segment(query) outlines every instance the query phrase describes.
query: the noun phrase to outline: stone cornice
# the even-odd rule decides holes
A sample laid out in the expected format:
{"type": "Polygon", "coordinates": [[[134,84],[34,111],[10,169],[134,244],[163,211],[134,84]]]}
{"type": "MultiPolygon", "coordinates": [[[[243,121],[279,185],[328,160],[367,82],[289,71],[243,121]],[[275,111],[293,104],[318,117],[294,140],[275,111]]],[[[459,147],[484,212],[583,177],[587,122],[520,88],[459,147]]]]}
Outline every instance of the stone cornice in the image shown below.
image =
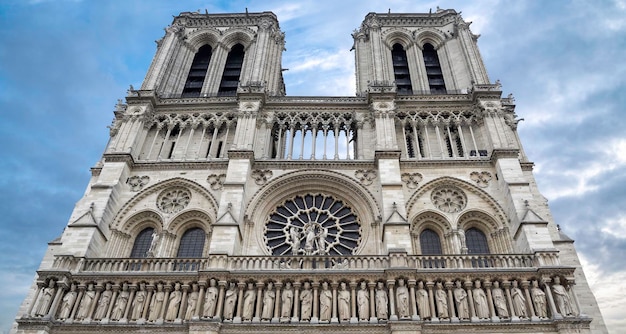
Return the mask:
{"type": "Polygon", "coordinates": [[[491,160],[495,163],[498,159],[506,159],[511,158],[518,159],[520,150],[518,149],[494,149],[492,152],[491,156],[491,160]]]}
{"type": "Polygon", "coordinates": [[[196,12],[184,12],[174,18],[172,25],[179,24],[189,27],[198,27],[215,26],[224,27],[241,26],[260,25],[264,21],[268,20],[278,26],[278,20],[275,14],[269,11],[263,11],[265,12],[249,13],[244,13],[212,14],[196,12]]]}
{"type": "Polygon", "coordinates": [[[374,169],[376,165],[374,161],[370,160],[256,160],[254,163],[254,168],[259,169],[281,169],[285,170],[296,169],[328,169],[335,170],[342,169],[340,170],[363,169],[374,169]]]}
{"type": "Polygon", "coordinates": [[[446,167],[456,166],[461,167],[479,167],[484,168],[493,166],[492,161],[486,157],[481,157],[469,158],[465,158],[449,159],[422,159],[418,160],[402,159],[400,161],[400,167],[403,169],[415,168],[446,167]]]}
{"type": "Polygon", "coordinates": [[[133,171],[149,171],[172,170],[225,170],[228,165],[228,159],[214,159],[209,161],[205,160],[199,161],[164,161],[138,162],[133,165],[133,171]]]}

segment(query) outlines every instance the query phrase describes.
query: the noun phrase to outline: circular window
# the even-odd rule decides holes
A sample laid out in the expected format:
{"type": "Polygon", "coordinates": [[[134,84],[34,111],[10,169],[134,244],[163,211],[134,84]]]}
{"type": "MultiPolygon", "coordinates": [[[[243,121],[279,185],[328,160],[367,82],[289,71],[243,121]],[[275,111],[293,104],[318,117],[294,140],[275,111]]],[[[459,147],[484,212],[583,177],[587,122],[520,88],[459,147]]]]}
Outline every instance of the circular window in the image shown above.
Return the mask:
{"type": "Polygon", "coordinates": [[[464,209],[466,205],[467,201],[466,197],[463,191],[455,187],[443,187],[433,191],[431,195],[431,200],[434,205],[443,212],[452,213],[458,212],[464,209]]]}
{"type": "Polygon", "coordinates": [[[270,214],[264,229],[264,239],[269,251],[273,255],[352,255],[359,244],[361,236],[361,231],[357,216],[347,205],[329,195],[317,194],[300,195],[286,201],[270,214]]]}
{"type": "Polygon", "coordinates": [[[186,207],[189,203],[191,198],[191,193],[183,188],[174,188],[163,191],[159,196],[157,200],[157,205],[163,212],[168,213],[175,213],[180,211],[186,207]]]}

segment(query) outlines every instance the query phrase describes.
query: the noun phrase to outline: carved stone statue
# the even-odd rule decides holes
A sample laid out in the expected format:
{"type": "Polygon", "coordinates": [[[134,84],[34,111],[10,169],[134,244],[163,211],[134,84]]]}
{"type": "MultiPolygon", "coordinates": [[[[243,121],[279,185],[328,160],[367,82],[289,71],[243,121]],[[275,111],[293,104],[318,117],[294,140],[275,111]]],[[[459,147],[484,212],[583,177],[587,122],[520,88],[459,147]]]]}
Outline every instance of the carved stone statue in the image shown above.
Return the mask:
{"type": "Polygon", "coordinates": [[[167,310],[165,316],[165,321],[173,321],[177,319],[178,313],[182,298],[182,293],[180,290],[181,287],[179,283],[176,283],[174,289],[169,296],[169,300],[167,310]]]}
{"type": "Polygon", "coordinates": [[[51,279],[48,284],[48,286],[41,291],[38,303],[36,308],[35,315],[41,317],[47,315],[48,310],[52,301],[54,297],[55,290],[55,286],[56,282],[51,279]]]}
{"type": "Polygon", "coordinates": [[[316,238],[314,225],[310,224],[306,227],[305,231],[306,235],[305,244],[305,250],[307,254],[311,254],[313,252],[314,248],[314,243],[316,238]]]}
{"type": "Polygon", "coordinates": [[[95,320],[100,320],[105,318],[112,296],[111,284],[107,283],[103,292],[102,292],[98,301],[98,305],[95,311],[93,318],[95,320]]]}
{"type": "Polygon", "coordinates": [[[332,293],[329,289],[328,282],[322,282],[322,289],[320,292],[320,316],[319,321],[329,321],[331,316],[332,304],[332,293]]]}
{"type": "Polygon", "coordinates": [[[286,319],[290,318],[293,304],[294,293],[291,282],[286,282],[285,287],[282,292],[281,297],[282,304],[281,307],[281,318],[286,319]]]}
{"type": "Polygon", "coordinates": [[[531,294],[535,308],[536,315],[540,318],[547,318],[546,296],[544,291],[538,286],[538,283],[535,279],[532,283],[531,294]]]}
{"type": "Polygon", "coordinates": [[[398,281],[398,285],[396,291],[396,299],[398,314],[399,318],[404,319],[410,318],[409,297],[409,293],[405,283],[404,279],[400,278],[398,281]]]}
{"type": "Polygon", "coordinates": [[[243,301],[243,305],[242,320],[251,320],[254,315],[254,309],[256,297],[256,293],[254,289],[254,284],[250,282],[247,284],[247,288],[244,294],[243,301]]]}
{"type": "Polygon", "coordinates": [[[559,312],[564,316],[573,316],[574,314],[569,295],[565,287],[560,284],[560,279],[557,275],[554,279],[552,286],[552,290],[554,294],[554,298],[558,308],[559,312]]]}
{"type": "Polygon", "coordinates": [[[72,309],[77,297],[76,285],[72,284],[69,291],[64,295],[60,309],[59,314],[57,318],[59,320],[64,320],[70,317],[72,309]]]}
{"type": "Polygon", "coordinates": [[[301,245],[300,238],[300,231],[295,226],[291,226],[290,231],[290,239],[292,247],[292,253],[293,255],[297,255],[300,248],[300,243],[301,245]]]}
{"type": "Polygon", "coordinates": [[[146,254],[149,257],[154,257],[159,243],[160,236],[155,230],[152,234],[152,236],[151,243],[148,250],[146,254]]]}
{"type": "Polygon", "coordinates": [[[424,288],[424,284],[421,280],[418,284],[418,288],[416,291],[416,300],[420,317],[423,319],[431,319],[431,313],[429,305],[429,301],[428,292],[424,288]]]}
{"type": "Polygon", "coordinates": [[[472,291],[472,294],[475,308],[476,316],[481,319],[487,319],[490,317],[488,304],[487,297],[484,290],[482,289],[480,280],[475,280],[475,287],[472,291]]]}
{"type": "Polygon", "coordinates": [[[509,318],[509,313],[506,304],[506,298],[504,292],[500,287],[499,281],[494,281],[493,284],[492,293],[493,301],[495,306],[495,310],[497,314],[500,318],[509,318]]]}
{"type": "Polygon", "coordinates": [[[132,308],[131,317],[132,320],[136,320],[142,318],[142,314],[146,300],[147,296],[146,297],[145,284],[141,283],[139,289],[136,293],[133,301],[131,307],[132,308]]]}
{"type": "Polygon", "coordinates": [[[321,230],[318,236],[318,246],[317,244],[318,249],[318,253],[321,255],[325,255],[326,253],[326,238],[328,234],[328,228],[322,227],[321,226],[321,230]]]}
{"type": "Polygon", "coordinates": [[[337,294],[338,302],[338,306],[339,320],[343,321],[350,319],[350,291],[347,290],[346,282],[340,282],[340,288],[337,294]]]}
{"type": "Polygon", "coordinates": [[[198,284],[193,282],[192,287],[192,291],[188,294],[187,301],[187,306],[184,319],[188,320],[192,319],[196,311],[196,309],[198,305],[199,293],[198,288],[198,284]]]}
{"type": "Polygon", "coordinates": [[[211,318],[215,315],[215,311],[218,294],[219,292],[216,286],[216,279],[209,279],[209,286],[206,291],[205,300],[203,310],[203,317],[207,318],[211,318]]]}
{"type": "Polygon", "coordinates": [[[93,284],[89,284],[81,300],[78,311],[76,316],[76,320],[81,320],[85,319],[89,317],[89,311],[92,303],[95,297],[95,293],[93,284]]]}
{"type": "Polygon", "coordinates": [[[463,289],[461,281],[456,280],[456,287],[454,290],[454,295],[457,308],[458,314],[459,319],[469,319],[470,316],[469,311],[469,306],[467,298],[467,292],[463,289]]]}
{"type": "Polygon", "coordinates": [[[160,316],[163,306],[165,299],[165,294],[163,290],[163,284],[159,283],[157,286],[157,290],[152,297],[149,307],[149,312],[148,321],[156,321],[160,316]]]}
{"type": "Polygon", "coordinates": [[[223,318],[227,320],[232,320],[235,308],[235,305],[237,301],[237,293],[236,286],[234,282],[230,282],[229,287],[226,291],[224,301],[224,305],[223,318]]]}
{"type": "Polygon", "coordinates": [[[271,320],[273,316],[274,306],[276,295],[272,282],[268,282],[267,287],[264,293],[263,300],[263,305],[261,317],[261,320],[267,321],[271,320]]]}
{"type": "Polygon", "coordinates": [[[357,292],[357,304],[359,320],[365,321],[369,319],[370,315],[369,314],[369,306],[370,300],[366,282],[362,281],[360,284],[360,288],[357,292]]]}
{"type": "Polygon", "coordinates": [[[436,287],[435,294],[435,298],[437,310],[437,314],[439,318],[444,319],[450,318],[449,317],[448,305],[447,296],[445,290],[443,290],[443,286],[441,282],[437,282],[436,287]]]}
{"type": "Polygon", "coordinates": [[[526,301],[522,291],[518,286],[518,283],[515,279],[512,284],[513,284],[511,291],[511,295],[513,306],[514,311],[517,316],[521,318],[527,318],[526,301]]]}
{"type": "Polygon", "coordinates": [[[388,320],[388,300],[387,291],[385,290],[384,283],[379,281],[376,288],[375,294],[376,316],[379,320],[388,320]]]}
{"type": "Polygon", "coordinates": [[[313,296],[310,288],[310,284],[308,281],[303,283],[303,289],[300,294],[301,308],[301,315],[300,320],[305,321],[309,321],[311,317],[313,296]]]}
{"type": "Polygon", "coordinates": [[[124,283],[120,292],[117,297],[111,313],[110,320],[120,320],[124,315],[125,310],[128,303],[130,292],[129,294],[128,288],[128,284],[124,283]]]}

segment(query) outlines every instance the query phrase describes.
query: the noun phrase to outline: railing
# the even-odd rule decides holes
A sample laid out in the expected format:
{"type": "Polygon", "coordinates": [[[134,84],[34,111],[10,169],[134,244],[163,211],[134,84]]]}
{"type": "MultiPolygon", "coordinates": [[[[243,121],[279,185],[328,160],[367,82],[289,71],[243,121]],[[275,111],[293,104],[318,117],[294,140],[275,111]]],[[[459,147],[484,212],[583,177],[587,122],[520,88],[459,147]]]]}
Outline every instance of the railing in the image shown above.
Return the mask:
{"type": "Polygon", "coordinates": [[[211,255],[206,258],[81,258],[68,255],[62,255],[56,256],[53,265],[53,269],[67,270],[74,272],[194,272],[206,270],[248,271],[285,271],[294,270],[317,271],[342,270],[358,271],[369,270],[383,270],[393,268],[407,268],[421,270],[452,270],[462,269],[483,270],[506,269],[514,268],[519,269],[560,265],[557,252],[539,252],[534,254],[510,254],[440,255],[407,255],[403,253],[392,253],[388,256],[243,256],[211,255]]]}

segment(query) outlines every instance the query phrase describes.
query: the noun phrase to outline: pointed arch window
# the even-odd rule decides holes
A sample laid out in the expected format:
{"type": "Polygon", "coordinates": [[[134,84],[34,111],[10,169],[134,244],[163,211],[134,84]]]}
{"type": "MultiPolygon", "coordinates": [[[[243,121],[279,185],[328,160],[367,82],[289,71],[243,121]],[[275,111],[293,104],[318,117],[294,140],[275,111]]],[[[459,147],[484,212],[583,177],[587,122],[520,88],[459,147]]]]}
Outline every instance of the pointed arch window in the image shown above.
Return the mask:
{"type": "Polygon", "coordinates": [[[441,255],[442,251],[440,239],[437,233],[430,229],[426,229],[420,233],[420,237],[421,255],[441,255]]]}
{"type": "Polygon", "coordinates": [[[243,45],[239,44],[235,44],[232,48],[227,57],[225,66],[218,92],[218,96],[232,96],[236,95],[238,85],[243,63],[245,53],[243,45]]]}
{"type": "Polygon", "coordinates": [[[186,231],[181,238],[180,243],[176,257],[183,258],[202,257],[206,235],[203,229],[199,228],[191,228],[186,231]]]}
{"type": "Polygon", "coordinates": [[[446,92],[445,84],[443,75],[438,57],[437,52],[431,44],[427,43],[423,47],[423,55],[429,87],[432,94],[445,94],[446,92]]]}
{"type": "Polygon", "coordinates": [[[397,93],[400,95],[410,95],[413,93],[406,52],[401,44],[397,43],[392,46],[392,59],[394,72],[394,76],[397,88],[397,93]]]}
{"type": "Polygon", "coordinates": [[[468,249],[468,254],[486,254],[490,253],[489,251],[488,242],[486,237],[484,233],[480,230],[476,228],[471,228],[466,231],[465,230],[466,245],[468,249]]]}
{"type": "Polygon", "coordinates": [[[151,244],[153,239],[154,228],[149,227],[144,229],[139,233],[135,239],[131,253],[130,258],[143,258],[147,257],[147,254],[150,249],[151,244]]]}
{"type": "Polygon", "coordinates": [[[182,93],[182,97],[199,97],[204,83],[212,53],[212,48],[208,45],[203,45],[195,55],[182,93]]]}

